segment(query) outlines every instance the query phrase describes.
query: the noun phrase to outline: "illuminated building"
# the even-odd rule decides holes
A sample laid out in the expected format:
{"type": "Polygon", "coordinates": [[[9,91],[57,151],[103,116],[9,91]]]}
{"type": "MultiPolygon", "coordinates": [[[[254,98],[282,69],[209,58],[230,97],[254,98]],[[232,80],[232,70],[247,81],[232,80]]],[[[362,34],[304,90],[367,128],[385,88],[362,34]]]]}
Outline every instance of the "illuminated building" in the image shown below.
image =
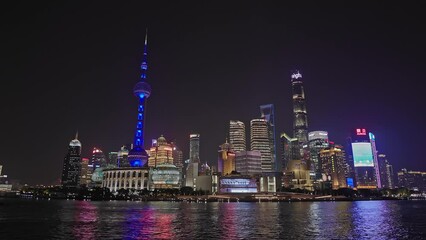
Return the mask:
{"type": "Polygon", "coordinates": [[[262,171],[267,172],[273,171],[273,162],[272,155],[269,138],[268,127],[268,122],[264,119],[254,119],[250,121],[250,135],[251,151],[259,151],[261,154],[261,165],[262,171]]]}
{"type": "Polygon", "coordinates": [[[89,163],[89,167],[91,167],[93,172],[98,168],[103,167],[101,168],[105,168],[107,165],[106,158],[102,150],[99,149],[95,147],[92,152],[92,156],[89,163]]]}
{"type": "Polygon", "coordinates": [[[229,141],[233,148],[234,152],[237,152],[246,151],[246,136],[245,125],[243,122],[236,120],[231,120],[230,122],[229,135],[229,141]]]}
{"type": "Polygon", "coordinates": [[[130,167],[130,165],[128,159],[129,150],[128,149],[125,145],[123,145],[118,152],[117,157],[117,167],[130,167]]]}
{"type": "Polygon", "coordinates": [[[10,184],[8,180],[7,175],[2,175],[2,167],[4,166],[0,165],[0,192],[7,192],[12,190],[12,184],[10,184]]]}
{"type": "Polygon", "coordinates": [[[108,155],[108,159],[107,166],[109,167],[113,167],[117,166],[118,160],[118,152],[109,152],[108,155]]]}
{"type": "Polygon", "coordinates": [[[218,167],[217,171],[221,173],[223,174],[221,175],[228,175],[235,171],[235,153],[232,149],[232,145],[226,141],[225,143],[219,146],[218,157],[218,167]]]}
{"type": "Polygon", "coordinates": [[[182,172],[183,164],[183,153],[178,147],[175,142],[172,142],[170,143],[173,150],[172,153],[173,160],[173,164],[180,169],[181,173],[182,172]]]}
{"type": "Polygon", "coordinates": [[[186,173],[185,186],[192,187],[195,191],[196,185],[196,179],[198,176],[200,160],[199,155],[200,139],[200,135],[198,134],[190,134],[190,152],[189,161],[187,166],[186,173]]]}
{"type": "Polygon", "coordinates": [[[199,173],[199,176],[210,175],[212,174],[212,170],[210,166],[209,166],[206,161],[205,163],[201,165],[199,173]]]}
{"type": "Polygon", "coordinates": [[[280,177],[277,172],[270,172],[266,173],[264,172],[259,178],[259,191],[262,192],[276,192],[277,186],[277,185],[281,185],[281,181],[277,181],[278,177],[280,177]]]}
{"type": "Polygon", "coordinates": [[[151,167],[156,167],[162,164],[173,164],[173,148],[171,144],[167,143],[166,139],[161,135],[157,140],[156,144],[150,148],[150,156],[148,160],[148,166],[151,167]]]}
{"type": "Polygon", "coordinates": [[[231,176],[226,176],[220,177],[219,182],[219,193],[257,193],[258,191],[258,187],[256,178],[247,176],[233,175],[229,175],[231,176]]]}
{"type": "Polygon", "coordinates": [[[89,159],[87,158],[82,158],[81,165],[80,183],[82,185],[88,186],[91,181],[92,171],[91,167],[90,169],[89,166],[89,159]]]}
{"type": "Polygon", "coordinates": [[[129,163],[131,167],[143,167],[147,164],[148,160],[148,155],[144,148],[144,130],[145,126],[144,124],[145,112],[145,108],[146,102],[151,93],[151,87],[146,81],[148,64],[147,63],[147,36],[145,36],[145,40],[143,58],[142,62],[141,67],[142,72],[140,81],[134,86],[133,91],[134,95],[139,99],[137,122],[135,134],[134,138],[133,147],[129,152],[128,157],[129,163]]]}
{"type": "Polygon", "coordinates": [[[70,143],[68,149],[68,151],[64,159],[63,165],[62,176],[62,185],[66,187],[78,187],[80,183],[81,160],[81,144],[79,140],[78,139],[78,132],[75,137],[70,143]]]}
{"type": "Polygon", "coordinates": [[[282,171],[284,172],[287,170],[289,162],[292,160],[296,160],[300,159],[300,153],[299,144],[297,138],[291,138],[285,133],[281,133],[280,138],[281,146],[281,150],[282,156],[281,154],[282,164],[282,171]]]}
{"type": "Polygon", "coordinates": [[[293,124],[294,138],[297,138],[300,144],[306,143],[308,140],[308,130],[307,113],[305,100],[305,96],[301,73],[297,70],[292,73],[291,78],[292,85],[293,101],[293,110],[294,120],[293,124]]]}
{"type": "Polygon", "coordinates": [[[325,182],[330,182],[333,189],[343,188],[347,187],[345,174],[346,162],[345,157],[345,153],[342,146],[337,145],[325,148],[319,151],[319,159],[321,164],[322,180],[325,182]]]}
{"type": "Polygon", "coordinates": [[[175,165],[167,163],[162,163],[164,164],[159,165],[156,167],[150,168],[149,173],[150,179],[151,177],[150,185],[150,189],[161,189],[176,188],[180,188],[180,171],[175,165]]]}
{"type": "Polygon", "coordinates": [[[190,162],[195,163],[195,162],[200,163],[199,151],[200,147],[200,134],[190,134],[190,162]]]}
{"type": "Polygon", "coordinates": [[[328,134],[326,131],[312,131],[314,132],[309,132],[308,137],[309,144],[310,158],[310,164],[311,170],[315,175],[315,180],[320,179],[321,179],[321,163],[319,158],[319,154],[321,150],[329,147],[329,143],[328,134]]]}
{"type": "Polygon", "coordinates": [[[108,188],[111,192],[115,192],[121,189],[134,189],[136,190],[149,189],[149,170],[146,168],[117,168],[113,169],[107,169],[103,170],[103,177],[101,186],[108,188]]]}
{"type": "Polygon", "coordinates": [[[262,173],[261,164],[261,153],[258,151],[243,151],[235,153],[235,170],[242,175],[248,175],[250,176],[259,175],[262,173]]]}
{"type": "Polygon", "coordinates": [[[274,119],[275,119],[274,109],[274,105],[272,104],[265,104],[267,105],[262,105],[260,106],[261,118],[266,120],[268,129],[268,138],[270,147],[271,157],[271,170],[274,171],[276,170],[276,152],[275,123],[274,119]]]}
{"type": "Polygon", "coordinates": [[[389,163],[385,154],[379,154],[378,157],[379,166],[381,183],[382,184],[382,188],[389,188],[391,189],[395,187],[394,178],[393,168],[391,164],[389,163]]]}
{"type": "Polygon", "coordinates": [[[381,188],[379,169],[377,157],[377,151],[375,147],[375,139],[373,133],[368,133],[366,129],[362,128],[359,128],[354,130],[353,134],[350,140],[351,147],[349,152],[350,158],[353,163],[355,173],[356,187],[360,189],[364,189],[381,188]]]}
{"type": "Polygon", "coordinates": [[[293,114],[294,118],[293,123],[293,138],[291,138],[285,134],[280,135],[283,152],[282,159],[283,157],[283,186],[291,188],[312,189],[311,175],[310,154],[308,142],[308,127],[306,106],[304,89],[302,79],[302,74],[297,70],[291,74],[293,109],[293,114]]]}
{"type": "Polygon", "coordinates": [[[398,179],[398,187],[403,187],[407,188],[411,190],[417,190],[422,192],[426,192],[426,172],[416,171],[408,171],[407,169],[403,169],[397,173],[398,179]]]}

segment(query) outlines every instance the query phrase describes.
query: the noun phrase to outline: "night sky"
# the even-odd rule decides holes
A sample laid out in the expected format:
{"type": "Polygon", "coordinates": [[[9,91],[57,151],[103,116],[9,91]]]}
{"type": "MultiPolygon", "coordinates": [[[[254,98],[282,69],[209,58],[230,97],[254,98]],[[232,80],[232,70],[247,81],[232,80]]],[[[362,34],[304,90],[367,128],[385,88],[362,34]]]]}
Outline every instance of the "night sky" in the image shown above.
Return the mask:
{"type": "Polygon", "coordinates": [[[0,164],[10,179],[20,179],[21,183],[38,184],[59,183],[63,161],[69,143],[74,137],[77,130],[83,146],[83,157],[89,157],[92,147],[99,147],[105,152],[118,151],[121,145],[132,142],[136,123],[138,99],[131,92],[139,78],[145,32],[148,27],[148,78],[153,90],[147,106],[145,146],[162,133],[168,140],[175,139],[187,158],[189,153],[189,133],[201,133],[201,161],[216,164],[218,146],[225,141],[230,118],[244,121],[249,132],[249,121],[260,116],[259,105],[271,103],[275,104],[277,137],[282,131],[292,134],[292,107],[290,73],[291,69],[300,69],[303,75],[308,113],[309,130],[327,130],[331,140],[343,145],[352,128],[364,127],[375,133],[378,150],[386,155],[396,171],[402,168],[426,171],[426,163],[423,150],[426,145],[425,111],[426,35],[424,8],[416,5],[402,5],[385,1],[365,1],[357,5],[340,2],[293,4],[284,4],[242,1],[238,2],[230,1],[205,3],[184,1],[186,3],[128,1],[108,3],[101,1],[35,1],[31,3],[16,2],[1,7],[1,72],[2,91],[0,95],[1,113],[1,151],[0,164]]]}

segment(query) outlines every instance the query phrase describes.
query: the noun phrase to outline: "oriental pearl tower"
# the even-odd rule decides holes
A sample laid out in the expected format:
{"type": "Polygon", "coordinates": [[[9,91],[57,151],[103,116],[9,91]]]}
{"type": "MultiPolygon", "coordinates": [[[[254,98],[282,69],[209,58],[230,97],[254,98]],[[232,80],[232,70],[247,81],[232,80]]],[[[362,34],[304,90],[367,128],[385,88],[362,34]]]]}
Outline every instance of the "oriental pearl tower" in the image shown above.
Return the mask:
{"type": "Polygon", "coordinates": [[[131,167],[143,167],[147,164],[148,160],[148,155],[144,147],[144,112],[147,99],[151,93],[151,87],[146,81],[146,75],[148,66],[147,63],[147,31],[145,37],[144,50],[143,57],[141,65],[141,73],[140,82],[136,83],[133,89],[134,94],[139,100],[137,122],[133,145],[133,148],[129,151],[128,158],[131,167]]]}

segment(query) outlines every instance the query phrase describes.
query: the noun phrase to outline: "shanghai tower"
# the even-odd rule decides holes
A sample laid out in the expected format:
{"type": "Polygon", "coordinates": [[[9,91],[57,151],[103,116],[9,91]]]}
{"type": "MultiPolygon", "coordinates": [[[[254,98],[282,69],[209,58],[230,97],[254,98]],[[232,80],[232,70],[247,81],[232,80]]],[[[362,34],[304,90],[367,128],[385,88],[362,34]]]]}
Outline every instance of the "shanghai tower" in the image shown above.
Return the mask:
{"type": "Polygon", "coordinates": [[[297,138],[300,145],[308,141],[308,131],[307,114],[305,101],[305,97],[301,73],[297,70],[292,73],[291,78],[292,83],[293,105],[293,111],[294,117],[293,130],[294,138],[297,138]]]}
{"type": "Polygon", "coordinates": [[[148,155],[144,148],[144,123],[146,100],[150,96],[151,92],[151,87],[146,81],[146,76],[148,66],[147,63],[147,33],[145,36],[144,50],[142,62],[141,67],[141,74],[140,81],[134,86],[133,91],[134,95],[139,99],[136,130],[134,138],[133,147],[129,152],[128,157],[129,162],[131,167],[142,167],[146,165],[148,161],[148,155]]]}

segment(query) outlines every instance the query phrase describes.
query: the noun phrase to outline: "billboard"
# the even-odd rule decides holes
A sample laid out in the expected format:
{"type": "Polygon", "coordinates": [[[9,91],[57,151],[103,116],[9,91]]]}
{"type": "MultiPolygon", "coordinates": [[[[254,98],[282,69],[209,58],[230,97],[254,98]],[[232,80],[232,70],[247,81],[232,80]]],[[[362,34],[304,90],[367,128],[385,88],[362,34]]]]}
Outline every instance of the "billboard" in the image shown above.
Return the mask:
{"type": "Polygon", "coordinates": [[[374,167],[373,157],[373,153],[371,143],[365,142],[354,142],[356,143],[352,143],[352,149],[354,162],[354,166],[357,167],[374,167]]]}
{"type": "Polygon", "coordinates": [[[220,192],[223,193],[256,193],[257,191],[257,186],[256,179],[250,178],[242,178],[244,177],[238,178],[230,178],[222,177],[220,180],[220,192]]]}

